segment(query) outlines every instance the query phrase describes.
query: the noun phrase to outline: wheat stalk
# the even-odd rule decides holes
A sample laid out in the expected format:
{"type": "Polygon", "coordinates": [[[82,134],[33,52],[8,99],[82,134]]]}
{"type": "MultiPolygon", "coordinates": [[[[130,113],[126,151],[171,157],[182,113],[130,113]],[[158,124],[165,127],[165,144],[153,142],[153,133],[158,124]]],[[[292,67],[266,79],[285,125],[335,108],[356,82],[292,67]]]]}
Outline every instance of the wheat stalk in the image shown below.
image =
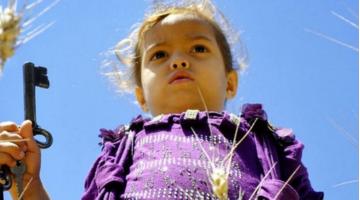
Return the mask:
{"type": "Polygon", "coordinates": [[[4,68],[6,61],[15,54],[15,50],[21,45],[27,42],[43,32],[53,25],[53,22],[45,25],[41,25],[37,27],[31,29],[31,26],[35,20],[48,11],[57,4],[61,0],[55,0],[48,6],[38,13],[35,17],[25,20],[24,19],[26,18],[25,14],[29,11],[33,9],[43,1],[39,0],[30,4],[26,4],[21,7],[23,8],[17,11],[17,0],[8,0],[7,7],[0,6],[0,76],[4,68]]]}
{"type": "Polygon", "coordinates": [[[7,7],[4,8],[0,7],[0,71],[2,71],[4,65],[7,59],[14,55],[16,41],[20,33],[20,21],[21,17],[19,13],[16,12],[14,5],[17,5],[15,4],[11,5],[13,2],[10,1],[7,7]]]}
{"type": "MultiPolygon", "coordinates": [[[[236,140],[237,134],[239,127],[240,123],[237,124],[234,135],[234,141],[230,151],[229,152],[220,163],[220,165],[216,165],[214,157],[212,160],[207,153],[205,149],[202,145],[199,139],[198,135],[192,127],[190,128],[195,136],[196,140],[198,143],[202,152],[203,152],[210,163],[210,169],[207,169],[208,178],[211,185],[211,189],[214,195],[220,200],[228,200],[228,191],[229,177],[232,159],[236,148],[239,146],[250,133],[256,123],[257,119],[256,118],[249,129],[237,143],[236,140]]],[[[196,85],[200,97],[206,112],[207,116],[207,120],[209,120],[208,108],[200,88],[196,85]]],[[[209,127],[210,133],[212,135],[211,129],[209,121],[207,123],[209,127]]],[[[240,194],[239,199],[243,198],[240,194]]]]}

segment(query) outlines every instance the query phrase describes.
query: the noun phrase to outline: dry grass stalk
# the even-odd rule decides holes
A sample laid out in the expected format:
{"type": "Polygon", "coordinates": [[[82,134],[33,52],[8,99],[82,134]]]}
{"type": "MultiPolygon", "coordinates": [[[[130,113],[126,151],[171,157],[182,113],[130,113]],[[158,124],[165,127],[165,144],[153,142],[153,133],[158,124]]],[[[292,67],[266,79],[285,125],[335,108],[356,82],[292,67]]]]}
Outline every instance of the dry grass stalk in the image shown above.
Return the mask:
{"type": "MultiPolygon", "coordinates": [[[[342,46],[350,49],[356,52],[359,52],[359,49],[355,46],[344,42],[328,35],[311,29],[305,28],[304,30],[315,35],[323,38],[329,41],[342,46]]],[[[359,29],[358,25],[354,22],[348,19],[342,15],[334,11],[331,11],[332,16],[333,15],[344,22],[358,30],[359,29]]],[[[348,11],[352,12],[351,10],[348,11]]],[[[358,18],[358,16],[355,17],[358,18]]]]}
{"type": "Polygon", "coordinates": [[[295,174],[296,174],[299,169],[300,169],[301,165],[299,165],[289,177],[278,192],[277,193],[274,198],[274,200],[276,200],[279,196],[281,193],[289,183],[292,179],[295,174]]]}
{"type": "Polygon", "coordinates": [[[25,193],[29,187],[33,179],[33,178],[32,176],[26,185],[25,185],[24,189],[20,195],[19,195],[18,199],[22,199],[25,193]]]}
{"type": "Polygon", "coordinates": [[[259,183],[249,198],[249,200],[252,200],[255,196],[255,199],[253,200],[256,200],[256,196],[258,191],[262,185],[263,183],[267,178],[270,174],[273,169],[274,169],[277,164],[277,162],[275,162],[271,168],[269,170],[264,176],[259,183]]]}
{"type": "Polygon", "coordinates": [[[0,142],[26,142],[31,140],[29,138],[25,138],[23,139],[10,139],[0,140],[0,142]]]}

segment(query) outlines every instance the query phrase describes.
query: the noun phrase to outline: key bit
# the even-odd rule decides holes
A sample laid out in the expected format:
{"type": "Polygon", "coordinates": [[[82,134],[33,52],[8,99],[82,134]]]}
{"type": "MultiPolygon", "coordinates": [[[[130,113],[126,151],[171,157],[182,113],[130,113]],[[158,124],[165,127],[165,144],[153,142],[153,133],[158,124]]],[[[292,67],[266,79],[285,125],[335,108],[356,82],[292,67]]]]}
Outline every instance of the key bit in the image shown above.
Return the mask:
{"type": "MultiPolygon", "coordinates": [[[[18,198],[19,198],[23,191],[23,176],[26,171],[26,167],[24,163],[20,161],[17,161],[17,163],[15,167],[13,167],[10,169],[13,174],[14,174],[15,178],[15,184],[17,188],[17,190],[18,198]]],[[[21,200],[23,199],[18,199],[21,200]]]]}

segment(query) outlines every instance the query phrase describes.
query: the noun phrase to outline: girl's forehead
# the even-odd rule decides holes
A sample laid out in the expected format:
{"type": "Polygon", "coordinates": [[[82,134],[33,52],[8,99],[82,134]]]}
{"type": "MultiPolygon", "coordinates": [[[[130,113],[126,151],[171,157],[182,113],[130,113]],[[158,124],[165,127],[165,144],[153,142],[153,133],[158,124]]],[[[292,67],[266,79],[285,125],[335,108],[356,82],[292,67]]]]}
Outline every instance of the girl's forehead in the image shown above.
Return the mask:
{"type": "Polygon", "coordinates": [[[216,41],[215,39],[214,32],[210,24],[206,20],[199,17],[194,14],[171,14],[163,19],[158,23],[144,33],[144,40],[143,47],[145,48],[153,43],[157,43],[166,42],[173,39],[177,40],[181,39],[186,40],[190,40],[193,38],[197,38],[201,37],[206,38],[209,40],[216,41]]]}
{"type": "Polygon", "coordinates": [[[176,24],[182,22],[187,22],[191,21],[198,22],[205,22],[205,20],[199,17],[199,16],[192,13],[179,13],[175,14],[171,14],[164,18],[164,20],[163,18],[159,24],[164,25],[171,25],[176,24]]]}

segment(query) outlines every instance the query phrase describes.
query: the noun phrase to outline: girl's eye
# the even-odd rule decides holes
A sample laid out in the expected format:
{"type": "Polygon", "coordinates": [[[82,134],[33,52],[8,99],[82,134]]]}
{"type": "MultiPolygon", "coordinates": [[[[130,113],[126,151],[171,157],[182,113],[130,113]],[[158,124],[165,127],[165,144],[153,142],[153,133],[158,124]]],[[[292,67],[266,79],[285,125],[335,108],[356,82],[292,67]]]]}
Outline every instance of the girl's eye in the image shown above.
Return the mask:
{"type": "Polygon", "coordinates": [[[167,53],[164,51],[159,51],[155,52],[151,57],[150,60],[156,60],[166,57],[167,53]]]}
{"type": "Polygon", "coordinates": [[[210,51],[203,45],[195,45],[192,50],[193,53],[204,53],[210,51]]]}

